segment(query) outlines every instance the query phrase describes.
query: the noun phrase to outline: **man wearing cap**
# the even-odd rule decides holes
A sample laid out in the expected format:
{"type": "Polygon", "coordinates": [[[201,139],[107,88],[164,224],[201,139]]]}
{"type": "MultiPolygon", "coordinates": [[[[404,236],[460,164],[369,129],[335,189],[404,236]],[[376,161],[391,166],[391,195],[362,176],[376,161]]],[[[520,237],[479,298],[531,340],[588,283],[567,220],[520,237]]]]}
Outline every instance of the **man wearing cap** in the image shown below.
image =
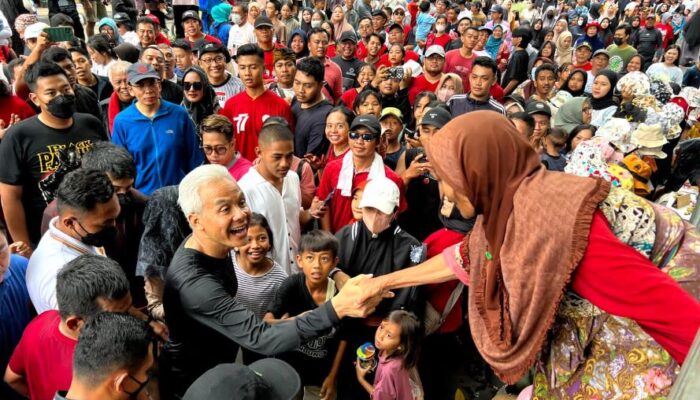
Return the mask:
{"type": "Polygon", "coordinates": [[[265,84],[271,83],[274,79],[274,57],[273,50],[276,48],[285,47],[284,45],[278,42],[273,42],[273,25],[270,19],[265,16],[260,16],[255,20],[254,31],[257,43],[257,45],[264,51],[265,68],[263,76],[265,84]]]}
{"type": "Polygon", "coordinates": [[[511,38],[511,31],[508,22],[503,20],[504,13],[504,9],[499,5],[495,4],[491,6],[490,12],[491,20],[487,22],[484,26],[492,30],[496,25],[500,25],[503,29],[505,41],[510,44],[511,38]]]}
{"type": "MultiPolygon", "coordinates": [[[[134,26],[136,19],[136,14],[132,17],[125,12],[116,12],[113,17],[118,30],[119,35],[121,36],[125,43],[128,43],[134,46],[139,46],[139,39],[138,35],[134,30],[134,26]]],[[[134,13],[136,12],[134,9],[134,13]]]]}
{"type": "Polygon", "coordinates": [[[600,71],[608,68],[610,57],[608,53],[605,49],[599,49],[594,52],[591,61],[591,70],[587,72],[588,77],[584,91],[587,93],[591,93],[592,88],[595,77],[598,73],[600,71]]]}
{"type": "Polygon", "coordinates": [[[479,34],[477,28],[469,26],[461,35],[462,47],[458,49],[452,50],[446,53],[445,58],[445,63],[444,72],[448,73],[452,72],[460,76],[466,88],[474,59],[477,57],[473,52],[479,34]]]}
{"type": "Polygon", "coordinates": [[[409,101],[412,106],[417,95],[421,92],[425,91],[436,92],[440,80],[444,74],[443,71],[445,64],[445,52],[442,46],[436,45],[431,45],[426,51],[423,60],[423,72],[424,73],[413,79],[409,88],[409,101]]]}
{"type": "Polygon", "coordinates": [[[200,42],[200,46],[198,50],[198,64],[206,74],[209,82],[212,86],[217,95],[220,107],[224,107],[227,101],[237,94],[243,91],[244,85],[238,77],[234,76],[227,71],[226,66],[231,60],[228,52],[224,46],[220,43],[214,43],[200,42]]]}
{"type": "Polygon", "coordinates": [[[592,50],[590,44],[587,42],[582,42],[576,47],[572,61],[575,69],[581,69],[585,71],[590,71],[592,68],[592,64],[590,60],[592,55],[592,50]]]}
{"type": "Polygon", "coordinates": [[[526,50],[532,38],[529,28],[519,27],[514,30],[512,40],[514,50],[510,58],[505,72],[503,76],[501,85],[505,94],[507,95],[513,92],[518,85],[528,79],[529,74],[529,56],[526,50]]]}
{"type": "Polygon", "coordinates": [[[663,35],[659,30],[655,28],[656,17],[655,14],[649,14],[646,18],[645,26],[639,29],[637,33],[633,38],[632,45],[642,57],[644,61],[642,68],[642,71],[646,70],[651,64],[660,58],[663,51],[663,35]]]}
{"type": "MultiPolygon", "coordinates": [[[[140,62],[150,64],[156,72],[163,78],[165,77],[164,71],[165,67],[165,58],[163,53],[157,45],[151,45],[141,50],[140,58],[140,62]]],[[[184,94],[182,88],[176,84],[167,80],[163,80],[160,85],[159,92],[163,99],[174,104],[181,104],[184,94]]]]}
{"type": "Polygon", "coordinates": [[[349,32],[347,31],[342,33],[340,40],[340,50],[336,56],[331,60],[339,66],[342,72],[343,80],[343,92],[356,86],[357,75],[359,72],[360,68],[364,63],[357,58],[355,54],[357,47],[357,38],[354,32],[349,32]]]}
{"type": "Polygon", "coordinates": [[[382,129],[382,133],[386,142],[386,154],[384,158],[384,164],[393,170],[396,170],[398,159],[402,156],[405,151],[405,146],[401,141],[403,134],[404,127],[403,122],[403,116],[400,110],[394,107],[385,107],[382,111],[380,118],[380,124],[382,129]]]}
{"type": "Polygon", "coordinates": [[[632,27],[626,24],[618,26],[615,30],[613,40],[614,43],[607,47],[607,51],[610,57],[609,65],[611,70],[619,73],[626,70],[627,64],[633,55],[637,53],[636,49],[629,44],[632,27]]]}
{"type": "MultiPolygon", "coordinates": [[[[403,184],[400,178],[387,166],[383,163],[382,158],[376,151],[379,146],[381,131],[381,126],[377,118],[371,115],[360,115],[355,118],[350,126],[349,140],[350,150],[343,158],[329,162],[325,168],[315,198],[323,200],[331,195],[328,210],[321,219],[321,228],[334,233],[354,220],[352,213],[352,190],[362,182],[376,178],[387,177],[396,183],[401,190],[403,190],[403,184]]],[[[405,201],[401,201],[402,210],[405,209],[405,201]]]]}
{"type": "MultiPolygon", "coordinates": [[[[392,14],[392,24],[398,24],[402,26],[403,30],[403,37],[404,41],[400,44],[404,45],[406,50],[411,50],[414,48],[415,38],[415,33],[412,28],[410,24],[404,24],[406,16],[406,9],[401,5],[392,6],[393,9],[392,14]]],[[[390,43],[392,43],[391,38],[390,39],[390,43]]],[[[387,5],[385,2],[385,6],[387,5]]]]}
{"type": "Polygon", "coordinates": [[[469,78],[470,91],[466,94],[461,94],[453,95],[449,100],[447,104],[453,117],[473,111],[480,110],[490,110],[505,115],[505,109],[501,104],[491,97],[490,93],[497,80],[497,66],[494,60],[489,57],[482,57],[475,58],[469,78]]]}
{"type": "Polygon", "coordinates": [[[271,116],[281,116],[292,124],[293,120],[291,109],[287,102],[265,87],[263,81],[264,59],[262,50],[254,44],[247,44],[240,47],[237,62],[240,77],[244,86],[244,90],[227,100],[220,113],[230,119],[233,124],[233,130],[236,140],[236,146],[242,157],[252,162],[257,158],[256,149],[258,145],[258,134],[262,128],[265,119],[271,116]]]}
{"type": "Polygon", "coordinates": [[[382,9],[376,9],[371,12],[372,26],[372,30],[381,36],[384,42],[386,39],[386,33],[385,28],[387,21],[387,17],[382,9]]]}
{"type": "Polygon", "coordinates": [[[593,52],[597,51],[604,48],[603,42],[599,39],[598,34],[600,30],[600,24],[596,21],[592,21],[585,25],[584,34],[579,37],[574,44],[576,46],[581,43],[585,42],[589,43],[593,52]]]}
{"type": "Polygon", "coordinates": [[[115,119],[112,135],[113,142],[126,148],[135,160],[137,173],[134,188],[147,195],[164,186],[177,184],[191,170],[202,163],[203,156],[193,122],[185,110],[180,106],[161,99],[161,76],[150,64],[139,63],[129,66],[127,73],[130,93],[136,98],[136,102],[118,114],[115,119]]]}
{"type": "MultiPolygon", "coordinates": [[[[404,28],[402,24],[392,23],[389,27],[387,32],[388,34],[388,43],[387,47],[391,47],[393,45],[399,45],[405,48],[404,62],[411,61],[420,62],[420,56],[414,51],[406,48],[404,37],[404,28]]],[[[391,65],[388,53],[384,53],[376,64],[377,67],[383,66],[390,67],[391,65]]]]}
{"type": "Polygon", "coordinates": [[[323,93],[327,100],[332,103],[341,98],[343,91],[343,73],[339,66],[327,56],[329,41],[329,37],[328,32],[321,28],[312,28],[308,34],[308,38],[309,56],[318,58],[324,65],[324,78],[323,93]]]}
{"type": "Polygon", "coordinates": [[[202,30],[202,22],[197,11],[192,10],[182,13],[182,25],[184,32],[184,38],[194,47],[196,42],[201,39],[208,43],[211,43],[221,45],[221,41],[217,38],[208,34],[205,34],[202,30]]]}
{"type": "Polygon", "coordinates": [[[532,140],[539,143],[540,139],[545,137],[551,125],[551,110],[548,104],[540,101],[535,100],[529,102],[526,106],[526,113],[532,116],[535,121],[535,127],[533,133],[532,140]]]}
{"type": "Polygon", "coordinates": [[[253,24],[249,23],[248,20],[247,7],[243,4],[237,3],[239,4],[234,5],[231,12],[231,17],[232,23],[229,32],[229,37],[227,47],[230,55],[235,58],[237,52],[237,48],[245,44],[252,43],[256,43],[256,36],[254,30],[253,24]]]}
{"type": "Polygon", "coordinates": [[[42,22],[37,22],[33,24],[28,26],[27,26],[24,32],[24,40],[26,49],[30,50],[29,55],[36,45],[40,34],[46,28],[50,26],[42,22]]]}

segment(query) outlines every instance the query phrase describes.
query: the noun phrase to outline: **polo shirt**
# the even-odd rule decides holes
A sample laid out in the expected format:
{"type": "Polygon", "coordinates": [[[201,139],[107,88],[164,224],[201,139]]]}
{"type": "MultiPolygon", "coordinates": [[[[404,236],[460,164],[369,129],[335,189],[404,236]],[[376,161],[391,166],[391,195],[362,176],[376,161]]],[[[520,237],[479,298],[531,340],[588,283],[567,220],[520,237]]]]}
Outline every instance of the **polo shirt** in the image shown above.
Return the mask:
{"type": "Polygon", "coordinates": [[[38,314],[45,311],[58,309],[56,298],[56,282],[57,274],[64,265],[83,254],[105,255],[103,249],[87,245],[63,232],[56,227],[59,217],[55,217],[50,221],[48,231],[43,235],[36,249],[29,260],[26,276],[26,282],[29,295],[38,314]]]}
{"type": "Polygon", "coordinates": [[[228,100],[219,114],[226,116],[232,121],[236,142],[237,151],[247,160],[252,161],[257,157],[255,150],[258,145],[258,135],[266,119],[272,116],[279,116],[284,118],[290,122],[290,126],[293,131],[294,127],[292,113],[289,104],[283,99],[270,90],[266,90],[263,94],[254,99],[244,90],[228,100]]]}
{"type": "Polygon", "coordinates": [[[205,157],[199,146],[199,141],[193,122],[184,108],[175,104],[162,100],[160,107],[152,118],[147,117],[140,112],[134,104],[119,113],[115,119],[112,135],[112,142],[125,148],[134,158],[137,173],[134,187],[145,195],[149,195],[154,191],[162,187],[179,184],[186,174],[201,164],[205,157]]]}
{"type": "Polygon", "coordinates": [[[301,236],[301,228],[299,218],[301,206],[301,194],[299,177],[295,172],[290,170],[284,179],[283,186],[281,193],[253,167],[248,172],[238,183],[245,196],[247,202],[251,210],[264,215],[273,231],[273,240],[272,257],[288,275],[298,272],[298,267],[296,263],[296,257],[301,236]]]}
{"type": "Polygon", "coordinates": [[[343,74],[340,67],[328,57],[326,57],[324,63],[325,70],[324,75],[324,80],[332,92],[329,92],[325,86],[324,88],[324,93],[332,103],[333,103],[343,95],[343,74]]]}

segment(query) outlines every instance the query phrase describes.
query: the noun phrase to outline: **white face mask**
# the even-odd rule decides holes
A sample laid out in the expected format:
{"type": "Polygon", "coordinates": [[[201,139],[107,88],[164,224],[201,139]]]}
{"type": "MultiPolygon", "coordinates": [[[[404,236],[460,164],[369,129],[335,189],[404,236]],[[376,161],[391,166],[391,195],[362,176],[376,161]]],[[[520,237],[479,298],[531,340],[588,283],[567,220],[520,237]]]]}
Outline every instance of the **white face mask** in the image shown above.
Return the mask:
{"type": "Polygon", "coordinates": [[[231,19],[233,23],[237,25],[240,24],[241,20],[241,16],[238,14],[234,14],[236,13],[232,14],[231,15],[231,19]]]}
{"type": "Polygon", "coordinates": [[[435,25],[435,28],[437,32],[444,32],[446,28],[446,26],[442,24],[438,24],[440,25],[435,25]]]}
{"type": "Polygon", "coordinates": [[[371,233],[375,235],[379,234],[388,228],[391,224],[392,219],[394,215],[388,215],[383,213],[378,210],[371,208],[363,208],[362,217],[363,222],[371,233]]]}
{"type": "Polygon", "coordinates": [[[322,22],[323,21],[313,20],[311,22],[311,27],[314,28],[319,28],[321,26],[322,22]]]}
{"type": "Polygon", "coordinates": [[[437,96],[438,100],[442,102],[446,102],[453,96],[455,91],[451,89],[443,88],[438,90],[437,96]]]}

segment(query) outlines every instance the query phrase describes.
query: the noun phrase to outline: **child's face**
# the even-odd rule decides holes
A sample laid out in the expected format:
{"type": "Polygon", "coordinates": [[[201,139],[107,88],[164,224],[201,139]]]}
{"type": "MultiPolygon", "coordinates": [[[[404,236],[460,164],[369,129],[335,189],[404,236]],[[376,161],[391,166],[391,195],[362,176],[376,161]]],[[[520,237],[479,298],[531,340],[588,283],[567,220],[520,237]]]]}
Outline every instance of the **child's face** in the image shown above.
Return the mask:
{"type": "Polygon", "coordinates": [[[353,194],[353,195],[351,203],[351,207],[354,220],[358,220],[358,221],[362,219],[362,210],[359,206],[362,197],[363,191],[364,190],[356,190],[353,194]]]}
{"type": "Polygon", "coordinates": [[[375,334],[375,347],[379,350],[390,352],[394,351],[399,347],[401,338],[401,327],[397,324],[391,321],[385,320],[379,326],[375,334]]]}
{"type": "Polygon", "coordinates": [[[241,256],[246,258],[250,263],[255,264],[260,263],[265,260],[267,254],[271,247],[269,236],[267,230],[257,224],[256,226],[250,226],[247,233],[248,243],[244,246],[239,247],[239,251],[241,256]]]}
{"type": "Polygon", "coordinates": [[[297,256],[297,261],[300,268],[309,282],[316,284],[320,284],[326,281],[330,272],[337,264],[337,259],[330,250],[318,251],[320,252],[305,251],[297,256]]]}

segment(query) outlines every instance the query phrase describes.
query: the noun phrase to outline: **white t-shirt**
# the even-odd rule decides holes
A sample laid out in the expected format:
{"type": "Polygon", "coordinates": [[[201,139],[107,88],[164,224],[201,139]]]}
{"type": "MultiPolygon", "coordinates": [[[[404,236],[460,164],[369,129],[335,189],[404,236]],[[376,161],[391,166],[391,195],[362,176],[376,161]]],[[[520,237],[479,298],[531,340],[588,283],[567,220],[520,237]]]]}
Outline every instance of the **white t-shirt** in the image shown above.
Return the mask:
{"type": "Polygon", "coordinates": [[[229,37],[227,47],[232,57],[237,54],[237,48],[245,44],[253,43],[257,42],[253,26],[249,23],[243,24],[245,25],[240,26],[236,24],[232,24],[229,33],[229,37]]]}
{"type": "Polygon", "coordinates": [[[91,254],[104,255],[103,251],[95,247],[88,246],[61,231],[54,226],[60,217],[55,217],[50,221],[48,230],[42,237],[36,249],[31,256],[27,267],[26,278],[27,289],[33,304],[38,314],[48,310],[58,310],[58,305],[56,299],[56,281],[58,273],[65,264],[84,254],[91,254]]]}

